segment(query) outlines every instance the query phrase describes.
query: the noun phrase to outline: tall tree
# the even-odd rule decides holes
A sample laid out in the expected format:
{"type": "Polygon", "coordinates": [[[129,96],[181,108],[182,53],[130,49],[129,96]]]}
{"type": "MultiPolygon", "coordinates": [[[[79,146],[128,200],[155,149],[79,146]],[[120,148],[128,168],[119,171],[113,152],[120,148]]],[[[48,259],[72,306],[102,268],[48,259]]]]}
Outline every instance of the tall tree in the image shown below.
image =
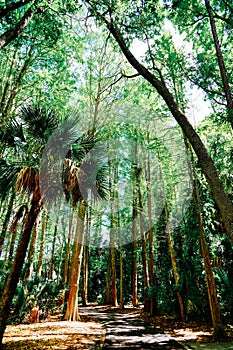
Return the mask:
{"type": "Polygon", "coordinates": [[[222,80],[223,86],[224,91],[227,103],[227,107],[229,116],[229,121],[231,125],[231,126],[233,130],[233,101],[230,86],[228,81],[226,69],[219,40],[216,27],[212,8],[209,0],[205,0],[205,5],[209,16],[212,34],[213,36],[215,46],[218,62],[220,72],[222,80]]]}
{"type": "Polygon", "coordinates": [[[217,204],[222,217],[226,232],[233,243],[233,220],[232,215],[233,209],[233,205],[227,194],[225,189],[220,180],[213,161],[210,156],[204,144],[184,113],[183,113],[166,84],[161,71],[154,65],[155,70],[158,74],[158,76],[148,68],[137,60],[130,50],[124,37],[122,29],[115,18],[114,15],[117,10],[113,6],[106,7],[103,3],[99,5],[94,1],[87,1],[91,13],[103,22],[118,44],[123,54],[134,69],[153,86],[166,103],[170,111],[177,122],[180,126],[193,148],[202,167],[203,172],[206,178],[217,204]]]}

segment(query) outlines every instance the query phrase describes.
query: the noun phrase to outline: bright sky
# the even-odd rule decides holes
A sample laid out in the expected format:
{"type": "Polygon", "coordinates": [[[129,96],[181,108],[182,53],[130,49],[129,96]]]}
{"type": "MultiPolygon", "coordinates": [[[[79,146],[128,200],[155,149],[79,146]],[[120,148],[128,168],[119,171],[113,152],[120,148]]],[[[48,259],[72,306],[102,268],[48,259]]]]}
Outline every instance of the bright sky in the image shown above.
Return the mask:
{"type": "MultiPolygon", "coordinates": [[[[186,114],[192,124],[196,126],[203,118],[211,113],[212,109],[209,101],[204,101],[204,95],[203,91],[196,86],[192,87],[188,84],[189,85],[187,90],[191,92],[188,95],[189,103],[186,110],[186,114]]],[[[184,35],[181,35],[175,31],[174,27],[172,26],[171,22],[167,21],[166,25],[166,29],[172,34],[174,44],[177,49],[184,47],[187,54],[192,48],[192,43],[188,43],[184,41],[184,35]]],[[[142,62],[145,52],[148,48],[147,44],[136,39],[135,39],[131,47],[132,52],[138,60],[142,62]]]]}

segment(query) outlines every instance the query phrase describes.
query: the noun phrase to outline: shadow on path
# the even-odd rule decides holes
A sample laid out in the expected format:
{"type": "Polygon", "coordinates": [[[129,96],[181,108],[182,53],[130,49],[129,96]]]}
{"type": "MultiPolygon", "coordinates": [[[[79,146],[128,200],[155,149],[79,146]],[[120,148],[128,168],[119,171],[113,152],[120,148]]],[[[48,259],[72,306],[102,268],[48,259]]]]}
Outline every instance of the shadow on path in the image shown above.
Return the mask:
{"type": "Polygon", "coordinates": [[[173,339],[167,334],[163,334],[160,329],[150,325],[133,313],[132,310],[122,312],[118,309],[114,310],[107,310],[83,308],[80,308],[80,312],[87,314],[96,318],[103,324],[106,330],[106,336],[103,347],[104,350],[111,349],[138,349],[142,350],[146,349],[171,350],[179,350],[186,348],[173,339]]]}

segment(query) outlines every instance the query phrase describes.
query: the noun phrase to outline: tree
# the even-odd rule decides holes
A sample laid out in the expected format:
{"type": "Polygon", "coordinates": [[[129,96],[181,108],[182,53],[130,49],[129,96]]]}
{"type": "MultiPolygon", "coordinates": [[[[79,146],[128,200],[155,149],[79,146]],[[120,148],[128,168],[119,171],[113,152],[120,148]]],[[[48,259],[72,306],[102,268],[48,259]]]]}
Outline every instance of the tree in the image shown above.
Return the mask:
{"type": "Polygon", "coordinates": [[[231,125],[231,126],[233,130],[233,101],[229,84],[227,76],[226,69],[221,49],[219,41],[215,23],[213,13],[212,7],[211,6],[209,0],[205,0],[205,5],[209,16],[211,28],[215,46],[218,62],[220,72],[222,80],[223,86],[224,91],[227,103],[227,107],[229,116],[229,121],[231,125]]]}
{"type": "Polygon", "coordinates": [[[113,15],[116,10],[112,7],[106,8],[102,3],[102,8],[93,1],[88,1],[89,8],[92,14],[94,15],[103,22],[118,44],[122,52],[128,61],[135,70],[154,87],[166,103],[170,111],[192,146],[197,156],[202,167],[203,172],[206,178],[214,197],[220,211],[225,228],[227,234],[233,243],[233,220],[232,215],[233,207],[232,203],[227,194],[224,187],[219,179],[214,163],[199,136],[188,120],[184,113],[181,110],[167,86],[165,82],[161,71],[158,72],[159,78],[144,65],[137,60],[130,50],[119,26],[113,15]]]}

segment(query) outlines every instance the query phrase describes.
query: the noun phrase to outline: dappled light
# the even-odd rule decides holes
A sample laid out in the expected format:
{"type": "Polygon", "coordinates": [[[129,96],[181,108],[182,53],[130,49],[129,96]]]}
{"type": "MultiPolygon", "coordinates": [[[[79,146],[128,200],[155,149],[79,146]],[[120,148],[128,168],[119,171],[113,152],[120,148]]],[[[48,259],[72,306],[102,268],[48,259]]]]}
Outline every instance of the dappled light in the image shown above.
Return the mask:
{"type": "Polygon", "coordinates": [[[232,56],[233,48],[233,0],[35,0],[0,0],[0,350],[138,349],[179,350],[233,349],[233,92],[232,56]]]}

